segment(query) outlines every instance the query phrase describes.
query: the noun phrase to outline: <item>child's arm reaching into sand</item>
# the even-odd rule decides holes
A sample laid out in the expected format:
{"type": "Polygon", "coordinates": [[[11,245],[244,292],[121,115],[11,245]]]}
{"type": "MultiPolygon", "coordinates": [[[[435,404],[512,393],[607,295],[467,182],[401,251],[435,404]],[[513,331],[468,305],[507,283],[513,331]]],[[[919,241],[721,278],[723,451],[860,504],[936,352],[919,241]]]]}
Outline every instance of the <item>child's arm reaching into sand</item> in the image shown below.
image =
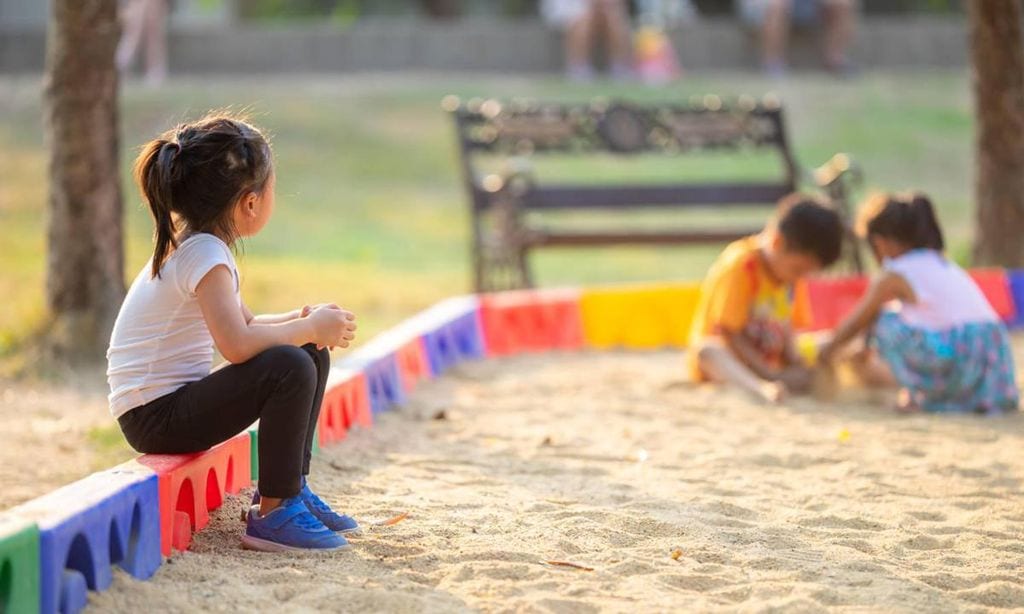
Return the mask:
{"type": "Polygon", "coordinates": [[[826,364],[831,364],[845,345],[870,326],[878,316],[883,306],[889,301],[898,300],[913,302],[914,293],[907,281],[900,275],[890,272],[885,272],[872,283],[865,295],[836,329],[832,338],[821,347],[818,360],[826,364]]]}

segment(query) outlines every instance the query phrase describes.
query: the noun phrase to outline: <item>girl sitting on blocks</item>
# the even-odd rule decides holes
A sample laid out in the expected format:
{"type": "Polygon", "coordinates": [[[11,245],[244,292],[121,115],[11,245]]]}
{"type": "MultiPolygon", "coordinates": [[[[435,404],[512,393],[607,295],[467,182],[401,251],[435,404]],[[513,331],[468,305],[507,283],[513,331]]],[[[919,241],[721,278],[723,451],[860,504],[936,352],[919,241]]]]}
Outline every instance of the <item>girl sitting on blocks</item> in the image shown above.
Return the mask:
{"type": "Polygon", "coordinates": [[[334,512],[307,485],[314,433],[331,362],[327,347],[348,347],[356,328],[353,315],[333,304],[304,307],[285,314],[254,316],[241,300],[238,273],[231,249],[240,238],[258,234],[273,213],[275,179],[269,143],[255,127],[231,116],[218,114],[176,127],[146,144],[134,164],[134,175],[155,222],[155,253],[131,285],[115,323],[108,352],[109,405],[128,442],[139,452],[176,454],[201,452],[238,434],[259,418],[259,480],[242,541],[247,548],[269,551],[338,549],[348,544],[341,534],[359,531],[353,518],[334,512]],[[231,364],[211,373],[214,345],[231,364]]]}
{"type": "Polygon", "coordinates": [[[943,235],[930,200],[921,193],[911,194],[880,194],[869,199],[860,211],[857,231],[868,243],[883,269],[853,311],[837,328],[833,338],[821,348],[819,359],[825,366],[833,362],[843,346],[873,326],[872,343],[878,354],[867,352],[858,363],[873,383],[900,386],[898,409],[906,411],[998,413],[1018,408],[1018,394],[1007,330],[967,272],[945,257],[943,235]]]}

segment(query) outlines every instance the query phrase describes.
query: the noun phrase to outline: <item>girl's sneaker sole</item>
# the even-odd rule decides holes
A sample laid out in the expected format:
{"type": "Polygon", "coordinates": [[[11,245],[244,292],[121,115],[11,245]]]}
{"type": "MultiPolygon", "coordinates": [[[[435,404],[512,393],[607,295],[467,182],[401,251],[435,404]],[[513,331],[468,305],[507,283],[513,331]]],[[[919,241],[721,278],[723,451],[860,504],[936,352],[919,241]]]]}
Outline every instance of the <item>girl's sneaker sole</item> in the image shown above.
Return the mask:
{"type": "Polygon", "coordinates": [[[258,538],[248,535],[243,535],[241,541],[244,549],[265,552],[325,552],[343,550],[350,546],[346,544],[333,548],[305,548],[287,545],[258,538]]]}

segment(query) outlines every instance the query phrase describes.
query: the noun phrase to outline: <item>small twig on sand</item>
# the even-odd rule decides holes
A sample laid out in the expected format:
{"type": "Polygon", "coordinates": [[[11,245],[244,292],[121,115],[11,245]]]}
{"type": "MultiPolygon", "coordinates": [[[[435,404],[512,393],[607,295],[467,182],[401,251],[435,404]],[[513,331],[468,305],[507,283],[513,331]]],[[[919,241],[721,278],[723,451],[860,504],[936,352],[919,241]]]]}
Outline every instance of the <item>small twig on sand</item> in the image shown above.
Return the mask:
{"type": "Polygon", "coordinates": [[[547,560],[549,561],[541,561],[542,564],[545,564],[550,566],[565,567],[576,569],[589,572],[594,571],[594,568],[585,566],[571,562],[563,561],[547,560]]]}
{"type": "Polygon", "coordinates": [[[409,514],[408,512],[404,512],[389,519],[374,523],[373,526],[392,526],[397,524],[401,522],[407,518],[409,514]]]}

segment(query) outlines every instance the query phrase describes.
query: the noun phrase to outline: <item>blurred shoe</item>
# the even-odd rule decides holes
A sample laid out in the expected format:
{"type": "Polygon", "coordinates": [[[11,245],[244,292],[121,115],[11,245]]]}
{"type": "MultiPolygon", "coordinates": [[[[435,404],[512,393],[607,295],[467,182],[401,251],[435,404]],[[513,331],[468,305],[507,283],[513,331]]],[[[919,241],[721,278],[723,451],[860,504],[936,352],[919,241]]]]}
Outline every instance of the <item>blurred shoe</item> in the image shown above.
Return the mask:
{"type": "Polygon", "coordinates": [[[268,552],[305,551],[306,550],[335,550],[347,547],[348,543],[345,538],[329,529],[313,515],[299,497],[282,500],[278,507],[263,516],[259,515],[259,507],[254,505],[248,512],[246,531],[242,538],[242,546],[247,549],[268,552]]]}
{"type": "Polygon", "coordinates": [[[609,75],[612,80],[622,82],[635,80],[636,74],[632,67],[627,63],[616,62],[611,65],[609,69],[609,75]]]}
{"type": "Polygon", "coordinates": [[[589,82],[594,80],[595,74],[593,67],[588,63],[581,64],[568,66],[566,73],[566,77],[573,82],[589,82]]]}
{"type": "Polygon", "coordinates": [[[785,78],[788,72],[788,67],[784,61],[766,61],[762,63],[762,72],[766,77],[774,79],[780,79],[785,78]]]}

